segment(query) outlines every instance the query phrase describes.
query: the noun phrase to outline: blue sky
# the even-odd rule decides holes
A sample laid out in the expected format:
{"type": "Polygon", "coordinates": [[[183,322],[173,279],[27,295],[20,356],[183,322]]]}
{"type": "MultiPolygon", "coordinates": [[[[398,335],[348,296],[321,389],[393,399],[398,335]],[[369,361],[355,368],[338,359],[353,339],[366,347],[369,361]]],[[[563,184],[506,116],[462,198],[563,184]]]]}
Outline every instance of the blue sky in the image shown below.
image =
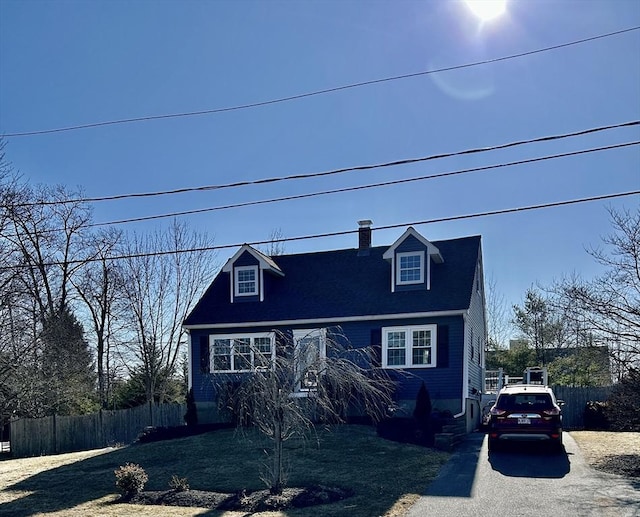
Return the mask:
{"type": "MultiPolygon", "coordinates": [[[[640,26],[640,2],[633,0],[510,0],[505,15],[482,24],[461,1],[156,1],[0,1],[0,134],[12,134],[122,119],[214,109],[259,102],[362,82],[504,57],[640,26]]],[[[386,82],[256,108],[29,136],[7,137],[7,157],[29,182],[81,187],[91,197],[211,185],[400,160],[583,130],[640,119],[640,29],[585,43],[475,67],[386,82]]],[[[391,244],[404,229],[374,231],[378,227],[640,189],[640,147],[631,147],[434,180],[186,216],[189,226],[212,233],[218,245],[265,240],[278,227],[284,238],[355,229],[359,219],[374,220],[373,245],[391,244]]],[[[486,275],[493,278],[509,304],[521,302],[527,288],[538,282],[545,284],[575,271],[590,277],[599,271],[585,250],[611,231],[606,207],[636,209],[640,196],[415,227],[430,240],[482,234],[486,275]]],[[[574,138],[403,166],[232,189],[93,204],[96,222],[168,213],[415,177],[640,140],[637,126],[574,138]]],[[[356,235],[286,243],[288,253],[356,246],[356,235]]],[[[167,226],[169,218],[122,226],[138,231],[167,226]]],[[[218,255],[222,263],[235,250],[222,250],[218,255]]]]}

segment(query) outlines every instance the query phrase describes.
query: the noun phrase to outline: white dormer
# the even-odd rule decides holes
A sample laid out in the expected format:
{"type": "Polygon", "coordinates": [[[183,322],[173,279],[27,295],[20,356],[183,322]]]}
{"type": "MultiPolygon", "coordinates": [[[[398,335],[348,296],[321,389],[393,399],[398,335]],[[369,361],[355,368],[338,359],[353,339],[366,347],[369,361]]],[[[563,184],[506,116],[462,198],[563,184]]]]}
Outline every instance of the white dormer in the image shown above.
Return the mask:
{"type": "Polygon", "coordinates": [[[394,293],[398,287],[402,290],[421,289],[419,288],[430,289],[431,279],[431,262],[440,263],[445,262],[438,248],[416,231],[413,227],[409,227],[397,241],[384,253],[383,258],[390,261],[392,269],[391,280],[391,289],[394,293]]]}
{"type": "Polygon", "coordinates": [[[263,301],[265,296],[264,283],[264,272],[266,271],[281,277],[285,275],[273,259],[248,245],[244,244],[226,263],[223,267],[222,271],[230,274],[230,298],[232,303],[236,301],[263,301]]]}

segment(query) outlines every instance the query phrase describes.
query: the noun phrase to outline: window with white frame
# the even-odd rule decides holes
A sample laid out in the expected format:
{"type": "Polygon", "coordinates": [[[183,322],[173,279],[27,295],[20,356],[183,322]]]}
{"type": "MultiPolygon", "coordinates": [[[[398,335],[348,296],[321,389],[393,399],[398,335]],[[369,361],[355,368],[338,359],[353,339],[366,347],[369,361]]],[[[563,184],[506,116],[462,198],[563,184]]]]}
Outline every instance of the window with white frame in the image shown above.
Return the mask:
{"type": "Polygon", "coordinates": [[[418,252],[412,252],[398,253],[396,260],[396,281],[397,285],[402,285],[424,283],[425,275],[425,255],[423,251],[418,252]]]}
{"type": "Polygon", "coordinates": [[[425,325],[423,326],[391,327],[383,328],[382,359],[384,368],[419,368],[434,367],[436,363],[436,341],[437,325],[425,325]]]}
{"type": "Polygon", "coordinates": [[[258,294],[258,266],[241,266],[235,268],[235,277],[234,292],[236,296],[252,296],[258,294]]]}
{"type": "Polygon", "coordinates": [[[268,368],[272,365],[275,358],[274,333],[264,334],[222,335],[213,335],[210,339],[210,372],[248,372],[268,368]]]}
{"type": "Polygon", "coordinates": [[[319,378],[324,367],[324,361],[326,358],[326,329],[315,329],[307,330],[293,330],[294,348],[294,354],[296,378],[296,388],[298,392],[308,392],[317,389],[319,378]]]}

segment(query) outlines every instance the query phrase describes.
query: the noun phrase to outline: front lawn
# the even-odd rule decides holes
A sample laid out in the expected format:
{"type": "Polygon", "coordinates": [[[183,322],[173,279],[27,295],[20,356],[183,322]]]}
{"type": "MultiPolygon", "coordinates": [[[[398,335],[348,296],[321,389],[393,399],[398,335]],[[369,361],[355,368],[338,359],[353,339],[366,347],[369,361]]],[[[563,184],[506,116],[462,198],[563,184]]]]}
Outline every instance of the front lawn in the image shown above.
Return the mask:
{"type": "MultiPolygon", "coordinates": [[[[163,507],[160,513],[156,507],[117,503],[114,470],[128,462],[139,463],[150,477],[144,490],[167,490],[172,475],[187,478],[191,489],[235,493],[244,490],[248,492],[265,488],[260,478],[266,461],[265,449],[269,447],[261,437],[253,432],[242,435],[233,430],[221,430],[193,437],[138,445],[113,450],[76,453],[47,457],[0,461],[0,513],[18,516],[36,515],[40,512],[56,516],[76,516],[85,515],[114,517],[122,515],[153,516],[223,515],[223,513],[195,508],[163,507]]],[[[400,516],[436,475],[450,454],[422,447],[388,441],[377,437],[373,428],[364,426],[342,426],[320,431],[312,440],[287,442],[288,486],[326,485],[351,489],[355,495],[340,502],[312,507],[313,515],[319,517],[342,515],[365,517],[376,515],[400,516]]],[[[309,515],[309,508],[285,511],[288,517],[309,515]]],[[[286,515],[280,512],[260,515],[286,515]]],[[[225,516],[240,515],[227,512],[225,516]]]]}

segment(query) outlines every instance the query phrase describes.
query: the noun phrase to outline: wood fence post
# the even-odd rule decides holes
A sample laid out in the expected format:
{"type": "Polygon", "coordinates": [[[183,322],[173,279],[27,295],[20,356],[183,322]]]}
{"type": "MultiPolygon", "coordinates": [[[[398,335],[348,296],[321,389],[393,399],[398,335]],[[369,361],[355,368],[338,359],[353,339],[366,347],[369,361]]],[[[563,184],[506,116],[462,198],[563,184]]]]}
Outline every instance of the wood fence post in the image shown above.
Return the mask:
{"type": "Polygon", "coordinates": [[[54,413],[52,418],[53,438],[53,450],[54,454],[58,454],[58,444],[57,429],[56,414],[54,413]]]}

